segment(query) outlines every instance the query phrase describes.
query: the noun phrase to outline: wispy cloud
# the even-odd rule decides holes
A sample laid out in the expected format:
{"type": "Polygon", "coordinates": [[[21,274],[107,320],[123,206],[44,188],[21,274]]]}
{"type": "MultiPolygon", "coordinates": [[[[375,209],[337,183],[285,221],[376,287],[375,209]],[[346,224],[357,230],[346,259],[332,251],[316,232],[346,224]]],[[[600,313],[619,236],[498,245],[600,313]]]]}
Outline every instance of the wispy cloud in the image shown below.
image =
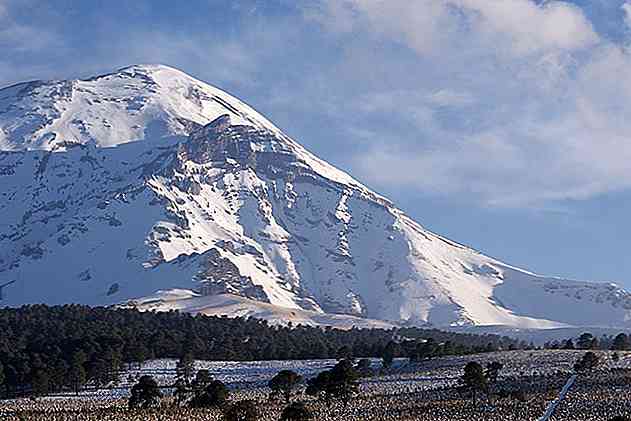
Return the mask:
{"type": "Polygon", "coordinates": [[[626,2],[621,6],[624,13],[624,20],[627,26],[627,27],[631,28],[631,3],[627,2],[626,2]]]}
{"type": "MultiPolygon", "coordinates": [[[[585,199],[602,193],[631,188],[631,167],[626,164],[631,157],[631,122],[626,117],[631,111],[631,84],[626,76],[631,72],[631,56],[624,44],[616,44],[596,32],[592,23],[579,7],[565,2],[551,1],[541,5],[529,0],[430,0],[421,2],[365,0],[330,1],[322,2],[316,21],[341,40],[365,38],[364,55],[372,55],[369,43],[385,43],[401,47],[397,55],[375,60],[388,76],[379,83],[367,83],[355,109],[365,116],[352,121],[371,130],[373,141],[370,149],[356,153],[355,167],[370,184],[403,187],[444,195],[461,196],[479,203],[496,206],[529,206],[567,199],[585,199]],[[371,117],[387,115],[398,123],[370,126],[371,117]]],[[[367,58],[355,52],[344,57],[343,66],[355,68],[367,58]]]]}
{"type": "MultiPolygon", "coordinates": [[[[146,1],[135,2],[128,9],[102,4],[98,10],[66,10],[48,5],[26,11],[23,1],[0,0],[0,84],[35,77],[84,76],[137,62],[159,62],[172,65],[237,94],[260,109],[321,156],[346,169],[376,189],[405,188],[495,206],[538,206],[565,199],[582,199],[631,187],[631,122],[627,117],[631,112],[631,58],[628,39],[614,39],[597,30],[604,26],[584,9],[568,2],[523,0],[320,0],[309,2],[242,0],[218,11],[202,1],[185,16],[172,19],[146,1]],[[75,32],[66,30],[78,21],[83,23],[75,32]]],[[[619,1],[606,12],[615,14],[619,27],[630,17],[631,2],[619,1]]]]}

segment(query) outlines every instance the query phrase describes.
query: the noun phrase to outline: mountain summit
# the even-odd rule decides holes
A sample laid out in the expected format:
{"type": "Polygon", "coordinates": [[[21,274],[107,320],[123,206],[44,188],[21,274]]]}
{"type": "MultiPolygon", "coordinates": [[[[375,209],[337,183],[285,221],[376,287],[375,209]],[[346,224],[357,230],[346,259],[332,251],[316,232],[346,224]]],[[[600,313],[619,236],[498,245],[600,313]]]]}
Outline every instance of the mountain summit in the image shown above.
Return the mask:
{"type": "Polygon", "coordinates": [[[343,172],[317,158],[243,102],[218,89],[167,66],[136,66],[84,80],[26,82],[0,90],[0,213],[0,286],[0,305],[79,302],[92,305],[121,303],[159,310],[173,308],[212,314],[253,315],[317,323],[365,325],[368,320],[402,324],[445,326],[494,325],[529,328],[576,326],[628,327],[631,314],[631,295],[615,285],[580,282],[540,276],[505,264],[428,231],[383,198],[343,172]]]}

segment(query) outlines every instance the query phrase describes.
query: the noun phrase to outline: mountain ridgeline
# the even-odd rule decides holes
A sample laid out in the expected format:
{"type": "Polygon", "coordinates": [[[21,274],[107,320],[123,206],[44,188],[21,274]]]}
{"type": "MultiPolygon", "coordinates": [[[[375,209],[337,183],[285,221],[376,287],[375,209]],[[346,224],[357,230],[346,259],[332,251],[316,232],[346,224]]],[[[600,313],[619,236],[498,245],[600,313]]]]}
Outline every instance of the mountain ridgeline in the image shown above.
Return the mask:
{"type": "Polygon", "coordinates": [[[179,310],[205,314],[260,317],[275,321],[342,326],[439,326],[500,325],[523,328],[547,328],[581,326],[626,327],[631,313],[631,295],[616,285],[574,281],[540,276],[511,266],[428,231],[394,206],[390,201],[310,153],[250,107],[226,93],[167,66],[142,65],[85,80],[31,82],[0,89],[0,213],[0,287],[2,304],[13,306],[29,303],[106,305],[121,304],[144,310],[179,310]]]}

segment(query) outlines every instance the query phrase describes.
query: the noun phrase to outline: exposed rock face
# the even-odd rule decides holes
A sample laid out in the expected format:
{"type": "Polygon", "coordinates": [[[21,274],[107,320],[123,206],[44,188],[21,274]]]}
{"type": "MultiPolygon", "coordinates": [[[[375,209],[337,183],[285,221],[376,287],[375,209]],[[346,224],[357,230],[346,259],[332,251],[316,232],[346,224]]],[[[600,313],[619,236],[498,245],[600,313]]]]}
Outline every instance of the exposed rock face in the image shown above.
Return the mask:
{"type": "Polygon", "coordinates": [[[627,326],[631,310],[630,294],[616,286],[542,277],[507,265],[425,230],[384,198],[308,152],[248,106],[221,91],[165,66],[135,66],[84,81],[26,83],[0,90],[0,211],[4,218],[0,230],[0,279],[16,281],[2,289],[3,304],[83,302],[89,304],[108,304],[148,295],[159,289],[190,288],[204,294],[235,294],[261,304],[317,313],[341,313],[401,323],[444,325],[499,324],[523,327],[549,327],[569,325],[627,326]]]}

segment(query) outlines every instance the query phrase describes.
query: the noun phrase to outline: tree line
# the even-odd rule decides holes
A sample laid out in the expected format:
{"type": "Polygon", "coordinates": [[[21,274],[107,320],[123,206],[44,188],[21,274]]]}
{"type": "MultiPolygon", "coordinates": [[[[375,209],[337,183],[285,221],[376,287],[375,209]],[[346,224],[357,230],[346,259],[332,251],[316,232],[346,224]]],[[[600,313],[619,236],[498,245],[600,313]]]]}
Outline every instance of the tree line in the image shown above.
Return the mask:
{"type": "Polygon", "coordinates": [[[139,364],[149,359],[162,358],[180,358],[188,353],[193,359],[238,361],[359,357],[383,357],[387,362],[398,356],[419,359],[442,355],[458,355],[505,349],[524,348],[525,344],[506,337],[491,335],[474,335],[443,332],[432,329],[407,328],[401,329],[354,329],[346,330],[298,325],[274,326],[263,320],[248,318],[233,318],[185,314],[174,311],[158,313],[124,309],[70,305],[58,306],[31,305],[18,308],[0,308],[0,396],[40,395],[60,391],[78,391],[86,386],[97,387],[116,383],[120,372],[126,365],[139,364]]]}
{"type": "MultiPolygon", "coordinates": [[[[310,397],[330,403],[336,399],[346,406],[358,394],[361,380],[378,374],[367,359],[357,360],[351,357],[344,357],[331,368],[320,372],[315,376],[306,380],[295,371],[285,369],[278,372],[268,383],[269,390],[268,402],[277,403],[282,400],[285,406],[279,421],[307,421],[313,419],[313,415],[301,400],[292,402],[292,398],[300,398],[302,392],[302,384],[306,386],[304,393],[310,397]]],[[[176,367],[177,379],[175,384],[174,405],[193,408],[216,408],[222,410],[225,421],[254,421],[258,419],[260,403],[249,400],[231,402],[231,392],[222,381],[213,379],[207,370],[201,369],[194,374],[194,361],[188,353],[179,360],[176,367]]],[[[498,384],[503,364],[497,361],[488,361],[485,368],[476,361],[469,361],[463,368],[458,387],[462,393],[470,396],[475,407],[479,395],[483,394],[489,399],[493,396],[524,402],[528,400],[527,393],[519,388],[509,391],[498,384]]],[[[145,374],[132,388],[129,403],[130,409],[159,407],[163,394],[155,379],[145,374]]],[[[599,356],[589,350],[575,362],[574,369],[577,374],[586,375],[593,371],[601,362],[599,356]]],[[[384,357],[382,370],[387,362],[384,357]]]]}
{"type": "Polygon", "coordinates": [[[564,340],[555,340],[544,343],[544,349],[557,349],[572,350],[576,349],[581,350],[602,350],[625,351],[631,350],[631,337],[626,333],[622,332],[614,336],[612,335],[603,335],[599,338],[588,332],[584,332],[577,338],[568,338],[564,340]]]}
{"type": "MultiPolygon", "coordinates": [[[[357,361],[351,358],[343,358],[331,368],[320,372],[316,377],[306,380],[299,374],[291,370],[281,370],[267,383],[270,390],[267,402],[278,403],[281,399],[285,406],[280,418],[281,421],[306,421],[315,419],[313,414],[301,400],[292,402],[292,398],[302,395],[301,386],[306,385],[304,392],[309,396],[329,402],[339,400],[346,406],[358,392],[360,379],[375,373],[366,370],[366,360],[357,361]]],[[[224,383],[213,378],[207,370],[200,369],[193,376],[194,362],[188,353],[178,361],[173,405],[181,407],[196,408],[213,408],[221,410],[225,421],[254,421],[258,419],[261,403],[251,400],[231,401],[231,392],[224,383]]],[[[134,410],[160,407],[163,393],[156,380],[151,375],[143,375],[131,389],[131,393],[128,403],[129,408],[134,410]]]]}

